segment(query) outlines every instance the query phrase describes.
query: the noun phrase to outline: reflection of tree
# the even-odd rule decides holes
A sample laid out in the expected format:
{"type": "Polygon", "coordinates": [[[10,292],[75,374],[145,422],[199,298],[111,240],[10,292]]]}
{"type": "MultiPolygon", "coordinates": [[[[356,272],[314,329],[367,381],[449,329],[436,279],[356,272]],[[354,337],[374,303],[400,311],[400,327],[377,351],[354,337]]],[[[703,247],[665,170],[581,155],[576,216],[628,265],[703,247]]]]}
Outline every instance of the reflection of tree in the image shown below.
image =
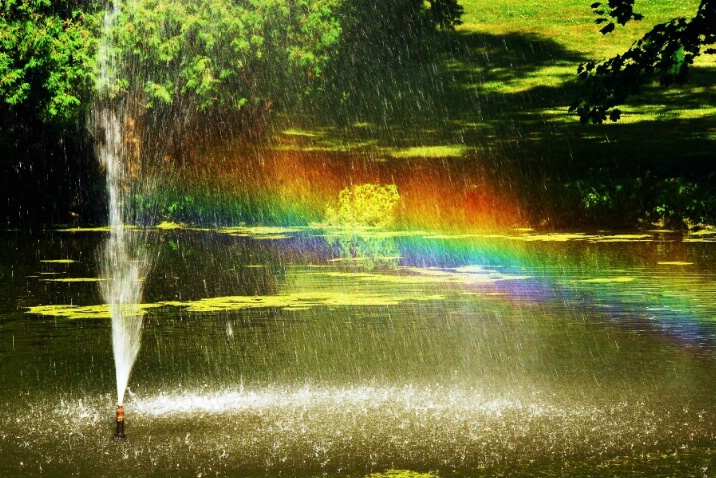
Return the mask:
{"type": "Polygon", "coordinates": [[[370,230],[354,231],[336,231],[334,235],[327,236],[327,241],[329,245],[338,247],[341,260],[349,261],[366,269],[371,270],[377,267],[395,267],[400,256],[399,250],[395,241],[394,237],[370,230]]]}
{"type": "Polygon", "coordinates": [[[371,270],[378,265],[395,265],[399,252],[392,235],[381,230],[389,227],[395,222],[395,211],[400,198],[396,185],[383,185],[366,183],[343,189],[339,195],[337,207],[330,206],[326,209],[325,218],[326,224],[332,228],[327,239],[328,245],[338,245],[341,259],[358,263],[371,270]]]}

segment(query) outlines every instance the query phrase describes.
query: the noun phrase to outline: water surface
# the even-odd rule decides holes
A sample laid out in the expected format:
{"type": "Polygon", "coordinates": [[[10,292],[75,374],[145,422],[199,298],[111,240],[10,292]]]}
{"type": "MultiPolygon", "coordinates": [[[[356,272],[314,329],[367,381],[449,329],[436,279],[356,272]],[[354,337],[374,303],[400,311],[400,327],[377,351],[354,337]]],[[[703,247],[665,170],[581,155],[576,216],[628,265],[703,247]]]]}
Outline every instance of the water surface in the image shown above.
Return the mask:
{"type": "Polygon", "coordinates": [[[0,462],[0,476],[276,476],[361,476],[390,469],[405,469],[447,476],[536,476],[714,476],[716,393],[716,245],[711,236],[685,236],[658,233],[545,235],[515,232],[505,235],[441,236],[424,233],[354,235],[329,235],[318,229],[236,229],[219,231],[159,230],[151,234],[145,252],[155,258],[155,267],[145,281],[143,342],[125,399],[128,441],[113,443],[115,373],[112,356],[110,322],[99,295],[97,253],[105,232],[3,233],[0,237],[0,462]]]}

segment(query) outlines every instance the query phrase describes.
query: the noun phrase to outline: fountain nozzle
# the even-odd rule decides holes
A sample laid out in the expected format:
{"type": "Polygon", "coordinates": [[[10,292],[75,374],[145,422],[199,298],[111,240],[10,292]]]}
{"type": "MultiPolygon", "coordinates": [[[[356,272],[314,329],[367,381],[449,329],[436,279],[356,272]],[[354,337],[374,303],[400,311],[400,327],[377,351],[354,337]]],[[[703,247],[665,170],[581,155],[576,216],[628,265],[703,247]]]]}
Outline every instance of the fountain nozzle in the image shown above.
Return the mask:
{"type": "Polygon", "coordinates": [[[124,432],[124,422],[125,414],[124,410],[123,405],[118,404],[116,411],[116,431],[113,437],[115,439],[124,440],[127,438],[124,432]]]}

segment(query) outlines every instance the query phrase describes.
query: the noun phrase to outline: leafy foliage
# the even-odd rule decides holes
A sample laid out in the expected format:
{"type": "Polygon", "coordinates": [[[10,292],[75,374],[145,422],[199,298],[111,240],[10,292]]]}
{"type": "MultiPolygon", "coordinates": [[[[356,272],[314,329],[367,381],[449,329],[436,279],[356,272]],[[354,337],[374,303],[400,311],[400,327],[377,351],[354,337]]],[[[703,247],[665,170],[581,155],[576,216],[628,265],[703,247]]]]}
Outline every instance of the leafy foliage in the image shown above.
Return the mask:
{"type": "MultiPolygon", "coordinates": [[[[643,85],[656,77],[663,86],[687,81],[689,69],[698,55],[716,53],[716,49],[708,47],[716,44],[716,0],[702,0],[696,14],[690,18],[676,18],[668,22],[656,25],[624,53],[600,62],[590,61],[579,66],[578,75],[585,88],[585,93],[571,105],[570,110],[577,113],[583,123],[601,123],[608,118],[613,121],[618,121],[622,113],[616,106],[624,103],[628,97],[639,92],[643,85]]],[[[608,23],[600,30],[606,35],[615,29],[614,21],[622,26],[632,20],[640,20],[644,17],[633,10],[634,0],[609,0],[607,6],[600,2],[591,4],[597,16],[596,24],[608,23]]]]}
{"type": "Polygon", "coordinates": [[[46,0],[7,0],[0,7],[0,104],[0,111],[11,109],[24,103],[32,103],[32,109],[44,119],[70,120],[76,117],[87,97],[86,93],[92,81],[98,21],[93,2],[72,1],[64,2],[53,2],[46,0]]]}
{"type": "Polygon", "coordinates": [[[417,472],[409,470],[404,470],[390,469],[383,472],[369,474],[366,478],[438,478],[438,474],[431,472],[417,472]]]}
{"type": "Polygon", "coordinates": [[[250,103],[256,104],[284,94],[287,82],[295,77],[308,78],[319,75],[340,34],[339,23],[330,15],[338,0],[288,0],[233,2],[222,0],[183,1],[179,0],[145,0],[137,3],[136,8],[125,8],[116,29],[116,44],[130,67],[124,76],[119,72],[114,90],[118,92],[128,89],[143,91],[148,106],[170,103],[180,97],[200,109],[215,107],[241,108],[250,103]]]}
{"type": "Polygon", "coordinates": [[[444,30],[451,30],[455,28],[455,26],[462,24],[461,18],[464,12],[463,6],[459,4],[457,0],[429,0],[430,7],[429,12],[434,24],[444,30]]]}
{"type": "Polygon", "coordinates": [[[575,205],[573,222],[581,222],[585,224],[602,224],[606,223],[629,226],[636,224],[675,228],[680,229],[713,223],[716,210],[716,192],[713,185],[716,173],[708,174],[705,181],[691,178],[670,176],[661,177],[648,171],[640,176],[625,174],[616,179],[610,177],[609,170],[592,171],[592,175],[565,184],[564,191],[571,204],[575,205]]]}
{"type": "Polygon", "coordinates": [[[594,22],[598,24],[608,23],[600,31],[604,34],[614,31],[615,27],[614,21],[623,26],[628,22],[632,20],[638,21],[643,19],[643,15],[633,11],[634,0],[610,0],[606,6],[601,2],[596,2],[591,5],[591,8],[598,17],[594,22]]]}
{"type": "MultiPolygon", "coordinates": [[[[304,93],[324,74],[329,59],[338,57],[346,61],[380,45],[395,53],[392,47],[402,39],[420,37],[432,24],[449,29],[458,24],[462,9],[455,0],[432,0],[429,11],[423,0],[399,0],[388,2],[361,0],[250,0],[239,2],[220,0],[138,0],[125,6],[112,31],[115,56],[130,68],[114,72],[111,90],[116,96],[130,91],[141,94],[143,103],[148,107],[171,103],[179,98],[199,109],[216,108],[242,109],[248,105],[267,104],[304,93]]],[[[63,2],[44,0],[7,0],[0,7],[0,100],[9,108],[32,102],[45,118],[76,119],[92,95],[99,66],[96,62],[105,4],[98,0],[78,0],[63,2]]],[[[340,68],[359,66],[345,62],[340,68]]]]}
{"type": "Polygon", "coordinates": [[[339,193],[338,210],[331,207],[327,208],[326,219],[329,224],[347,227],[363,227],[370,226],[382,228],[392,225],[395,219],[395,209],[400,198],[396,185],[369,184],[357,185],[344,189],[339,193]]]}

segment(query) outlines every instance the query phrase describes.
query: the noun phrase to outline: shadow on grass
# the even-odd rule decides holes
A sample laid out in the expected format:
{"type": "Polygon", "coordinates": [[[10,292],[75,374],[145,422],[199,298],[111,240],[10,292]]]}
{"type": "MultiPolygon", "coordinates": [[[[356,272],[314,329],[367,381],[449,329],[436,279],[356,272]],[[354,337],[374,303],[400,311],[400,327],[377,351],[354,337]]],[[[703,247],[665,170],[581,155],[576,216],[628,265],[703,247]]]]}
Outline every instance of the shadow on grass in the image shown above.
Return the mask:
{"type": "MultiPolygon", "coordinates": [[[[618,124],[599,127],[582,127],[566,109],[578,94],[579,86],[575,83],[577,66],[587,59],[581,53],[569,50],[553,40],[534,34],[513,33],[498,35],[470,32],[448,32],[434,42],[434,48],[407,61],[401,61],[399,71],[387,68],[378,77],[374,68],[367,77],[359,73],[344,75],[338,89],[346,93],[344,98],[333,98],[312,111],[314,120],[308,125],[324,132],[322,137],[339,138],[348,146],[371,138],[377,146],[439,145],[457,141],[473,148],[490,150],[492,145],[503,144],[498,150],[510,151],[512,145],[520,144],[519,153],[531,143],[584,140],[592,144],[605,140],[607,134],[620,134],[621,130],[629,132],[620,139],[648,137],[655,121],[673,121],[676,131],[683,111],[690,109],[716,108],[716,93],[709,88],[716,78],[716,70],[695,69],[691,85],[679,91],[663,91],[648,89],[642,97],[633,99],[635,112],[618,124]]],[[[704,127],[691,131],[695,138],[710,127],[709,118],[690,117],[695,121],[704,120],[704,127]]],[[[680,131],[673,139],[686,141],[690,138],[680,131]]],[[[665,154],[682,152],[668,148],[665,154]]],[[[538,148],[528,148],[541,157],[538,148]]]]}
{"type": "MultiPolygon", "coordinates": [[[[616,124],[583,127],[575,116],[568,114],[568,105],[579,95],[575,68],[588,58],[548,38],[532,33],[489,34],[474,32],[450,32],[434,43],[434,49],[403,64],[401,71],[386,71],[384,77],[354,78],[342,87],[350,93],[344,101],[316,111],[311,125],[317,136],[302,139],[298,149],[311,147],[368,153],[382,148],[382,156],[405,159],[413,150],[417,159],[441,154],[440,146],[460,146],[462,169],[486,168],[501,183],[518,182],[533,221],[556,217],[550,223],[581,222],[632,225],[663,207],[665,198],[656,191],[667,181],[697,185],[705,196],[716,193],[712,185],[716,147],[716,91],[710,86],[716,83],[716,69],[696,68],[689,84],[680,89],[647,88],[625,108],[624,119],[616,124]],[[608,206],[598,212],[588,200],[598,185],[613,189],[633,189],[634,195],[601,195],[608,206]]],[[[700,220],[716,220],[716,211],[702,211],[700,220]]]]}
{"type": "MultiPolygon", "coordinates": [[[[344,98],[334,98],[314,111],[315,125],[337,125],[336,130],[347,128],[358,139],[372,135],[387,145],[410,145],[424,137],[423,143],[431,141],[438,144],[446,140],[457,139],[472,145],[464,136],[469,127],[475,128],[482,136],[485,131],[507,129],[504,135],[507,142],[520,133],[512,126],[505,126],[513,115],[555,106],[566,92],[565,81],[572,77],[578,63],[586,59],[577,53],[567,50],[555,41],[532,34],[493,35],[472,33],[450,32],[437,37],[432,48],[412,57],[412,61],[402,61],[398,70],[386,69],[377,77],[374,73],[366,77],[360,73],[345,75],[337,89],[344,92],[344,98]],[[355,132],[349,129],[357,124],[355,132]]],[[[349,142],[354,136],[348,134],[345,138],[349,142]]]]}

